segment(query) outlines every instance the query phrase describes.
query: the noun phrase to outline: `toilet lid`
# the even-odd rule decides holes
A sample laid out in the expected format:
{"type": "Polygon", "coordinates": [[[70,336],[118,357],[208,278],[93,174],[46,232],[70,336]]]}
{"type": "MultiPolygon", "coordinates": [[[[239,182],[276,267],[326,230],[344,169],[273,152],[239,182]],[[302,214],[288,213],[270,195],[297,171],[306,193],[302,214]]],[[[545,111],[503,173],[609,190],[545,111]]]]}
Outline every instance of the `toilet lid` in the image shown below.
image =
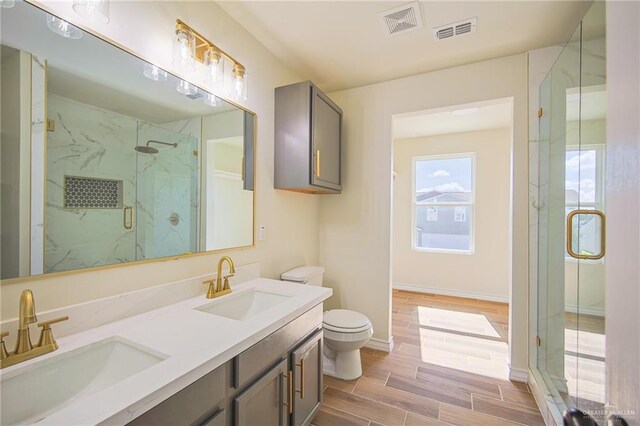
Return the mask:
{"type": "Polygon", "coordinates": [[[348,333],[355,333],[369,329],[371,326],[369,319],[364,315],[355,311],[340,309],[336,309],[325,312],[323,318],[323,325],[326,329],[339,332],[348,333]]]}

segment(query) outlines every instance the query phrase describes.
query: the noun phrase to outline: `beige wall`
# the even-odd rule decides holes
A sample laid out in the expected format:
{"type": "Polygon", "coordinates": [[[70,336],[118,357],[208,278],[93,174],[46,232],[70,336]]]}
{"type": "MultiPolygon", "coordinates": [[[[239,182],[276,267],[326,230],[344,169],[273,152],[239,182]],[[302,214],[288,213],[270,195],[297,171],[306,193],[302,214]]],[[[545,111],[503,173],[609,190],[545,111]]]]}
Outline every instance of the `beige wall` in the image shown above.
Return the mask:
{"type": "MultiPolygon", "coordinates": [[[[181,18],[234,56],[246,66],[251,78],[249,98],[244,105],[257,114],[257,171],[256,226],[262,224],[266,226],[268,238],[263,242],[256,242],[256,248],[229,253],[238,265],[260,262],[263,276],[276,278],[283,271],[302,264],[316,264],[318,260],[318,227],[319,199],[315,196],[273,190],[274,87],[304,79],[287,68],[257,40],[213,2],[111,2],[111,22],[107,24],[96,23],[92,28],[164,68],[171,70],[172,38],[176,18],[181,18]]],[[[2,320],[15,317],[17,313],[19,293],[25,288],[32,288],[38,310],[42,311],[207,273],[214,271],[220,252],[175,260],[124,266],[96,271],[29,279],[2,283],[0,308],[2,320]]],[[[45,5],[72,23],[86,25],[72,10],[70,2],[46,1],[45,5]]],[[[204,72],[193,80],[203,81],[204,72]]]]}
{"type": "Polygon", "coordinates": [[[326,267],[326,281],[335,291],[327,306],[340,306],[359,311],[370,317],[375,330],[374,338],[385,342],[390,340],[391,320],[391,259],[392,115],[500,98],[514,98],[514,143],[511,161],[511,176],[513,187],[510,245],[511,268],[510,275],[511,285],[510,298],[512,305],[520,307],[510,312],[511,365],[514,372],[526,379],[527,360],[528,236],[527,79],[527,54],[520,54],[332,93],[331,98],[344,110],[343,193],[337,196],[322,196],[320,207],[320,264],[326,267]]]}
{"type": "Polygon", "coordinates": [[[398,173],[393,185],[393,285],[416,287],[429,291],[496,300],[509,301],[509,203],[510,195],[509,172],[511,141],[511,128],[490,130],[395,140],[393,152],[394,170],[398,173]],[[419,156],[454,154],[475,152],[475,202],[473,215],[474,219],[475,249],[472,254],[459,254],[416,251],[412,249],[412,157],[419,156]]]}

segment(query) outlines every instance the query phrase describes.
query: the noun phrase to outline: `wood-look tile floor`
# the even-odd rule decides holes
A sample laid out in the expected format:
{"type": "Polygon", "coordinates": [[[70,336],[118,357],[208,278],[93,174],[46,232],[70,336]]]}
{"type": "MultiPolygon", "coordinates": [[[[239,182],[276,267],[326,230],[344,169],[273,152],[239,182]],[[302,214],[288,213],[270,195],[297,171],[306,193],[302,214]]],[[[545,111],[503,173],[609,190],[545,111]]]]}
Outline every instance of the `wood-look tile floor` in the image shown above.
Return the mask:
{"type": "Polygon", "coordinates": [[[362,348],[363,375],[358,380],[344,381],[325,376],[324,404],[312,423],[317,426],[366,426],[387,425],[391,426],[438,425],[545,425],[527,384],[507,380],[507,343],[508,305],[471,299],[399,291],[393,290],[393,333],[395,346],[391,354],[362,348]]]}

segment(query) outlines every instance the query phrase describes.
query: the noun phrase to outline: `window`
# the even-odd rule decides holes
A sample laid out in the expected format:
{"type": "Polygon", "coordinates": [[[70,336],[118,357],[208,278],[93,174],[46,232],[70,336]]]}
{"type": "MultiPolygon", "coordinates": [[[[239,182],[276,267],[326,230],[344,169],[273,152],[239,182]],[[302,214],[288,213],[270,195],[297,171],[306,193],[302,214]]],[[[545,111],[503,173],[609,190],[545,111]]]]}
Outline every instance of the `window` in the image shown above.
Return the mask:
{"type": "Polygon", "coordinates": [[[474,201],[474,176],[475,154],[459,154],[461,155],[418,157],[413,157],[413,237],[413,250],[426,251],[472,253],[474,246],[473,219],[474,201]]]}
{"type": "MultiPolygon", "coordinates": [[[[604,150],[602,145],[588,145],[583,147],[567,147],[565,162],[565,217],[572,211],[577,209],[592,210],[604,210],[603,167],[604,163],[603,158],[604,150]]],[[[592,254],[600,252],[600,220],[594,215],[577,215],[573,221],[573,250],[581,254],[592,254]]],[[[568,254],[565,249],[565,257],[570,258],[568,254]]]]}

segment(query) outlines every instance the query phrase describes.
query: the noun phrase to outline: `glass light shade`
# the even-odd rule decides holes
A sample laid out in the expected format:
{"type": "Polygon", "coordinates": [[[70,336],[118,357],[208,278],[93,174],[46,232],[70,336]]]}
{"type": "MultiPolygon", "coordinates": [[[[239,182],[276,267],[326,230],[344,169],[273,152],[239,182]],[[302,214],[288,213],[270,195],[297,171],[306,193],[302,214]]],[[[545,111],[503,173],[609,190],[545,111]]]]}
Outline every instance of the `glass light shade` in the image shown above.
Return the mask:
{"type": "Polygon", "coordinates": [[[57,34],[66,38],[75,39],[80,39],[83,35],[82,31],[74,26],[63,20],[53,15],[47,14],[47,24],[48,28],[57,34]]]}
{"type": "Polygon", "coordinates": [[[143,72],[144,76],[152,80],[157,81],[166,81],[168,76],[167,72],[161,69],[154,65],[145,62],[143,72]]]}
{"type": "Polygon", "coordinates": [[[183,80],[180,80],[176,88],[177,91],[185,95],[194,95],[197,93],[198,89],[197,87],[183,80]]]}
{"type": "Polygon", "coordinates": [[[206,93],[208,94],[204,97],[203,102],[207,105],[214,107],[220,106],[221,102],[219,98],[218,98],[214,95],[210,93],[206,93]]]}
{"type": "Polygon", "coordinates": [[[233,78],[233,86],[231,94],[233,99],[237,101],[245,101],[247,98],[247,93],[248,77],[246,71],[242,76],[234,75],[233,78]]]}
{"type": "Polygon", "coordinates": [[[15,0],[0,0],[0,7],[3,8],[11,8],[15,6],[15,0]]]}
{"type": "Polygon", "coordinates": [[[207,68],[208,72],[209,79],[209,83],[216,88],[219,88],[222,84],[224,80],[224,61],[220,53],[221,52],[212,49],[205,51],[204,59],[204,63],[207,68]]]}
{"type": "Polygon", "coordinates": [[[192,72],[195,71],[195,37],[189,30],[176,30],[176,34],[174,38],[173,53],[173,65],[182,71],[192,72]]]}
{"type": "Polygon", "coordinates": [[[107,23],[110,21],[109,12],[109,0],[75,0],[73,4],[73,9],[77,14],[86,18],[92,21],[97,21],[107,23]]]}

